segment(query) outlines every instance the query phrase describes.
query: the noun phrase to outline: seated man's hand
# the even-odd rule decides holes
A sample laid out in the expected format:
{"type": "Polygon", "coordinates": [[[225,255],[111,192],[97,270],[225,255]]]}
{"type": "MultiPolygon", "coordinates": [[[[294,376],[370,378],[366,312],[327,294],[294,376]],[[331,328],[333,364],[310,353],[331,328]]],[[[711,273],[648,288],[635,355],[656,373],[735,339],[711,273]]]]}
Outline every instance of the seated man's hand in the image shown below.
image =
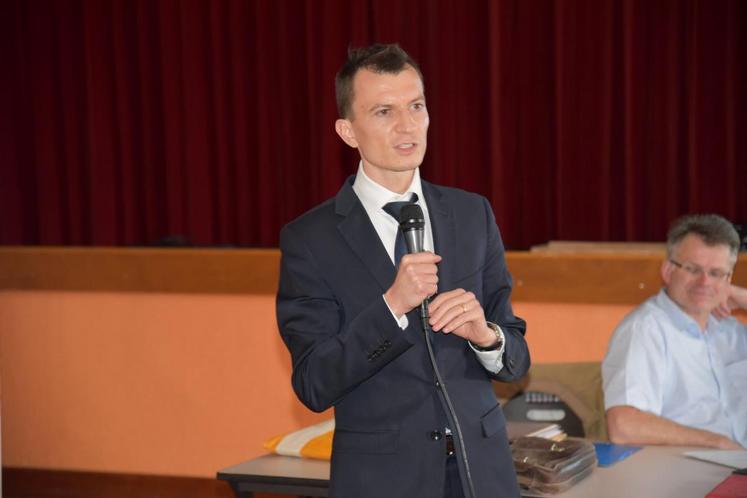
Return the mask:
{"type": "Polygon", "coordinates": [[[744,450],[746,449],[736,442],[724,436],[720,436],[716,442],[716,446],[718,449],[731,450],[744,450]]]}
{"type": "Polygon", "coordinates": [[[729,294],[728,298],[723,302],[712,312],[715,317],[719,319],[722,319],[730,316],[731,312],[736,309],[740,309],[747,310],[747,288],[738,287],[734,285],[730,285],[729,294]]]}

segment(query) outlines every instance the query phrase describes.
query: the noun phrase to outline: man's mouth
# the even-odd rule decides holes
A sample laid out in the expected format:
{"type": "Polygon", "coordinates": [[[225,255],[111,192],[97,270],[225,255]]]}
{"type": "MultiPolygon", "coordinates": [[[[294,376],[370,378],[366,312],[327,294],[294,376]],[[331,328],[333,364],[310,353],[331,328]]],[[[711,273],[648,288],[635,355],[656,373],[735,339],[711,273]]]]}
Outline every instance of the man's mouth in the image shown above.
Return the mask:
{"type": "Polygon", "coordinates": [[[411,143],[402,143],[395,146],[395,148],[399,150],[406,151],[414,149],[416,145],[417,144],[409,142],[411,143]]]}
{"type": "Polygon", "coordinates": [[[703,288],[696,288],[690,290],[690,294],[697,297],[712,297],[714,293],[711,289],[703,288]]]}

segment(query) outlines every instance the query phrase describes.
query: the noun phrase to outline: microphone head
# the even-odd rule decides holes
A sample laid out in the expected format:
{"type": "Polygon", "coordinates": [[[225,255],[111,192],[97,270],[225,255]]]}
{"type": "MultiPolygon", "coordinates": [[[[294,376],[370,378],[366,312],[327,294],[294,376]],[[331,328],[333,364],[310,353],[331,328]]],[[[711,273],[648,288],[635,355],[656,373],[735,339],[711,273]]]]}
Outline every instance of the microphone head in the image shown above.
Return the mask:
{"type": "Polygon", "coordinates": [[[414,230],[423,230],[425,225],[424,216],[421,207],[414,203],[408,204],[402,207],[400,214],[400,227],[403,232],[414,230]]]}
{"type": "Polygon", "coordinates": [[[425,223],[422,209],[416,204],[413,203],[403,206],[400,215],[400,229],[404,236],[408,254],[410,254],[424,251],[424,229],[425,223]]]}

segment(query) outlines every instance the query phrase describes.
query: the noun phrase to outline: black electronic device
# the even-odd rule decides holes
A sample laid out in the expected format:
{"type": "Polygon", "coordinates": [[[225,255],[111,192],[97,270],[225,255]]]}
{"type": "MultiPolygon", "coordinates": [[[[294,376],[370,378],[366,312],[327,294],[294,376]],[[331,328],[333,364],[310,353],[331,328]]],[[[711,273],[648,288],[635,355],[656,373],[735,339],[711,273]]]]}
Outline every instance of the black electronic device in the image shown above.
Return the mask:
{"type": "Polygon", "coordinates": [[[524,391],[511,398],[503,407],[503,411],[507,420],[514,421],[524,421],[557,423],[568,436],[579,437],[586,437],[582,421],[574,411],[564,402],[557,395],[538,391],[524,391]]]}

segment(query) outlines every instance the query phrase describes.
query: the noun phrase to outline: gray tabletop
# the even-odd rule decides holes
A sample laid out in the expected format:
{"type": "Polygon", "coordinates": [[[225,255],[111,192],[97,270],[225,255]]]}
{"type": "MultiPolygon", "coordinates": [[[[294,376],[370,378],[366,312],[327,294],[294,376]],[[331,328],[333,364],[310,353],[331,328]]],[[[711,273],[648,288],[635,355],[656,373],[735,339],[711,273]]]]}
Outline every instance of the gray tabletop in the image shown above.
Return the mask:
{"type": "MultiPolygon", "coordinates": [[[[685,457],[683,453],[696,448],[648,446],[635,453],[626,459],[609,467],[595,469],[591,475],[565,492],[557,496],[564,498],[702,498],[732,472],[730,468],[685,457]]],[[[312,496],[325,496],[329,474],[329,463],[325,461],[273,455],[266,455],[219,471],[219,478],[235,482],[244,482],[246,490],[263,491],[305,489],[316,489],[321,493],[312,496]],[[282,488],[276,487],[282,483],[282,488]]]]}

